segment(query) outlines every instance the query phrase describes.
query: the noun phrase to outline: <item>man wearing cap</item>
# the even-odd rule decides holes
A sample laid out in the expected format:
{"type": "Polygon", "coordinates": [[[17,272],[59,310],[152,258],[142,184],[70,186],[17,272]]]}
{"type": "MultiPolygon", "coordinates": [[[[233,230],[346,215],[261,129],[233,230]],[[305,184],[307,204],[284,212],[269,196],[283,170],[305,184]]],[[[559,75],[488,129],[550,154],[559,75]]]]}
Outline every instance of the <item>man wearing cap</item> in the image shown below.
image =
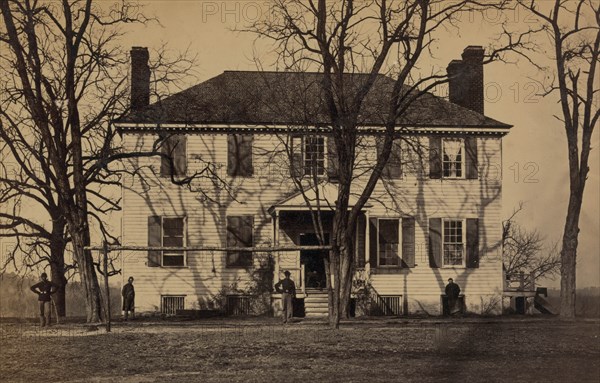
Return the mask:
{"type": "Polygon", "coordinates": [[[453,279],[449,277],[448,283],[445,289],[445,293],[447,297],[448,303],[448,310],[450,315],[452,315],[460,312],[462,310],[459,306],[459,300],[460,288],[458,284],[454,283],[453,279]]]}
{"type": "Polygon", "coordinates": [[[124,320],[127,320],[130,311],[132,319],[134,319],[135,315],[134,309],[135,305],[135,292],[133,284],[134,278],[129,276],[128,283],[123,286],[122,290],[123,308],[124,316],[124,320]]]}
{"type": "Polygon", "coordinates": [[[295,297],[295,286],[294,282],[290,278],[290,272],[286,270],[284,273],[285,278],[281,280],[275,284],[275,288],[276,292],[282,294],[283,316],[284,320],[283,321],[285,324],[293,315],[293,311],[292,298],[295,297]]]}
{"type": "Polygon", "coordinates": [[[52,282],[47,279],[47,275],[45,272],[40,275],[41,280],[40,282],[31,286],[30,288],[34,293],[38,294],[38,298],[40,321],[40,326],[43,327],[51,324],[51,294],[53,294],[58,290],[59,286],[52,282]]]}

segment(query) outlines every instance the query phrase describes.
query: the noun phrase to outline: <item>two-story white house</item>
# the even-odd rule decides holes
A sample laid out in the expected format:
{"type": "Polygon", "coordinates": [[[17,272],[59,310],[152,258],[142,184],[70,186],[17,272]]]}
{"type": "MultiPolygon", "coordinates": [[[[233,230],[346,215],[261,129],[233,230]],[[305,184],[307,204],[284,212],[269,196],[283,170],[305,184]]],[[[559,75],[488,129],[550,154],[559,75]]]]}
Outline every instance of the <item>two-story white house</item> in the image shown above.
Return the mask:
{"type": "MultiPolygon", "coordinates": [[[[148,151],[160,137],[168,137],[160,150],[170,156],[137,157],[123,163],[129,174],[123,178],[122,244],[130,246],[194,247],[198,250],[123,252],[123,276],[135,276],[136,310],[172,312],[176,309],[203,309],[231,294],[230,311],[247,311],[239,293],[255,282],[256,270],[265,270],[265,260],[270,260],[270,281],[280,278],[284,270],[290,270],[298,288],[298,303],[303,303],[306,315],[319,313],[318,302],[323,302],[322,288],[326,287],[322,250],[293,250],[294,246],[316,245],[315,233],[305,198],[322,205],[325,231],[330,229],[331,206],[336,198],[337,186],[331,173],[336,160],[328,136],[326,112],[319,99],[319,73],[229,71],[155,103],[149,104],[148,50],[135,47],[132,51],[132,112],[114,123],[121,133],[125,152],[148,151]],[[291,177],[291,162],[297,175],[320,179],[318,186],[301,195],[291,177]],[[272,252],[219,250],[226,248],[286,248],[290,249],[272,252]],[[172,183],[187,177],[194,178],[188,185],[172,183]]],[[[399,137],[383,176],[356,224],[356,276],[369,286],[374,304],[385,314],[442,313],[444,287],[450,277],[461,286],[465,309],[479,314],[499,307],[503,289],[501,247],[501,185],[502,139],[511,126],[483,115],[483,47],[466,47],[461,59],[450,62],[450,100],[427,94],[416,101],[398,122],[399,137]]],[[[364,183],[360,168],[367,172],[375,158],[383,124],[381,113],[394,82],[391,78],[380,75],[364,103],[354,191],[364,183]]],[[[348,74],[348,83],[364,81],[366,75],[348,74]]],[[[278,295],[267,295],[277,310],[278,295]]]]}

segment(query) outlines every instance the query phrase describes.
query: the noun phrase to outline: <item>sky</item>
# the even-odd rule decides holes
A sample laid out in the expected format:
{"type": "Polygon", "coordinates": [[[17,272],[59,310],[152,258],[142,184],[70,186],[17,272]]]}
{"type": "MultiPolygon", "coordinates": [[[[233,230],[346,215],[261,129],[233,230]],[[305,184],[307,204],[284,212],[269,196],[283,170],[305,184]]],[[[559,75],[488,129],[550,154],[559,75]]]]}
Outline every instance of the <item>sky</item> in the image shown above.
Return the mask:
{"type": "MultiPolygon", "coordinates": [[[[533,67],[523,62],[511,63],[496,62],[485,66],[485,115],[515,126],[503,141],[503,214],[507,219],[522,200],[525,207],[516,220],[526,228],[536,228],[545,236],[547,245],[561,239],[568,198],[568,175],[566,141],[564,129],[554,115],[559,112],[556,97],[550,96],[546,98],[539,96],[541,89],[536,80],[544,76],[533,67]]],[[[145,13],[158,17],[160,24],[135,27],[123,42],[132,46],[146,46],[152,49],[165,44],[168,49],[182,51],[188,49],[190,53],[199,55],[196,69],[198,83],[228,70],[257,70],[255,56],[259,57],[265,69],[272,69],[273,47],[266,42],[256,43],[255,35],[233,31],[262,16],[268,16],[269,4],[264,1],[151,1],[145,5],[145,13]]],[[[578,287],[600,286],[600,179],[599,175],[600,163],[598,150],[592,150],[589,173],[580,222],[580,236],[577,271],[578,287]]],[[[420,65],[424,68],[444,68],[451,59],[459,59],[463,49],[469,45],[489,45],[497,35],[497,21],[503,16],[489,11],[482,19],[466,16],[457,29],[440,36],[432,51],[432,57],[425,57],[420,65]]],[[[516,26],[537,21],[517,12],[504,15],[516,26]]],[[[599,148],[599,134],[596,128],[592,148],[599,148]]],[[[558,280],[544,282],[551,287],[559,287],[558,280]]]]}

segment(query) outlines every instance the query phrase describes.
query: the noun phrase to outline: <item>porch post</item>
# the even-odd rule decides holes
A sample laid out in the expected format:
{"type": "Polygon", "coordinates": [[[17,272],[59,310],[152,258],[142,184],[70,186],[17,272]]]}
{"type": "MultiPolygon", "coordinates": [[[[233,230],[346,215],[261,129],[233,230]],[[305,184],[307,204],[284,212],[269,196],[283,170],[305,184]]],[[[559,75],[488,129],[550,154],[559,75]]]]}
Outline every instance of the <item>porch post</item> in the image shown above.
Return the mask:
{"type": "Polygon", "coordinates": [[[370,256],[369,252],[370,246],[370,231],[369,212],[367,209],[365,212],[365,223],[366,221],[365,228],[365,275],[368,277],[370,274],[370,256]]]}
{"type": "MultiPolygon", "coordinates": [[[[275,212],[274,228],[273,239],[273,243],[275,247],[279,246],[279,212],[277,209],[275,212]]],[[[274,276],[273,280],[275,284],[279,281],[280,269],[280,251],[277,251],[274,258],[274,276]]]]}

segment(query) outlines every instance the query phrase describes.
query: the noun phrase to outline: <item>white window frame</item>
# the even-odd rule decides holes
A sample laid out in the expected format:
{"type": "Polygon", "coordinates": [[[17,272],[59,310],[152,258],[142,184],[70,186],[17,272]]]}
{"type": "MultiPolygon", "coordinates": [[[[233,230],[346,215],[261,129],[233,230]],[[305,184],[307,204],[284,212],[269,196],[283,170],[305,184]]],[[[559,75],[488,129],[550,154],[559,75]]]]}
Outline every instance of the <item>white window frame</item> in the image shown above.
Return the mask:
{"type": "MultiPolygon", "coordinates": [[[[161,216],[161,246],[164,246],[164,220],[166,219],[183,218],[183,247],[187,247],[187,216],[161,216]]],[[[170,268],[178,268],[187,267],[187,251],[183,251],[183,265],[165,265],[164,262],[165,252],[163,249],[161,252],[161,267],[170,268]]]]}
{"type": "Polygon", "coordinates": [[[377,245],[377,251],[376,255],[377,261],[377,268],[402,268],[402,245],[401,247],[402,241],[402,217],[376,217],[377,245]],[[379,236],[379,222],[382,220],[397,221],[398,225],[398,241],[397,245],[398,265],[381,265],[379,236]]]}
{"type": "Polygon", "coordinates": [[[442,268],[465,268],[466,266],[466,219],[460,218],[446,218],[442,220],[442,268]],[[456,264],[447,265],[445,261],[445,248],[446,244],[445,231],[445,226],[447,222],[461,222],[462,239],[462,252],[461,263],[460,265],[456,264]]]}
{"type": "Polygon", "coordinates": [[[312,138],[316,139],[323,138],[323,165],[322,172],[315,175],[318,177],[324,177],[327,173],[327,168],[328,164],[327,161],[328,149],[327,151],[328,143],[328,137],[323,135],[313,134],[309,134],[301,137],[302,143],[302,165],[303,167],[302,172],[303,176],[315,176],[312,172],[312,166],[308,167],[306,166],[307,156],[307,139],[312,138]]]}
{"type": "Polygon", "coordinates": [[[464,138],[456,137],[443,137],[442,140],[441,166],[442,179],[466,179],[466,153],[465,142],[464,138]],[[444,169],[445,160],[444,162],[445,150],[445,143],[448,141],[460,141],[461,161],[460,166],[461,176],[446,176],[444,169]]]}

